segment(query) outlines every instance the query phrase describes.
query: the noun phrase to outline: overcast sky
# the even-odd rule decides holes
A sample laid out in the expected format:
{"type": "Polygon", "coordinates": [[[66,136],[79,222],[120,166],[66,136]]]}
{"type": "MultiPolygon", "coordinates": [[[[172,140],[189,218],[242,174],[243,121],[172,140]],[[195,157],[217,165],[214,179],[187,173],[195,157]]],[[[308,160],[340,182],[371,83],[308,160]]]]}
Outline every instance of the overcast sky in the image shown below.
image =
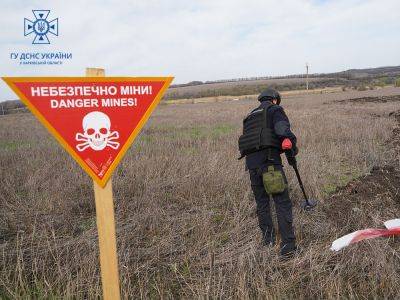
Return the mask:
{"type": "MultiPolygon", "coordinates": [[[[183,0],[101,1],[97,0],[63,1],[53,1],[47,0],[31,1],[2,0],[0,24],[0,76],[83,76],[85,67],[104,67],[108,76],[131,76],[146,75],[150,76],[173,75],[177,84],[195,80],[209,80],[229,78],[304,73],[305,61],[310,63],[312,73],[338,71],[354,68],[400,65],[400,0],[294,0],[290,1],[254,0],[239,1],[231,0],[209,0],[195,1],[183,0]],[[34,20],[32,9],[51,9],[48,20],[59,17],[59,37],[49,35],[52,45],[32,45],[32,35],[25,37],[23,33],[23,18],[34,20]],[[20,66],[18,61],[10,59],[10,52],[50,52],[54,51],[71,52],[74,58],[61,66],[20,66]]],[[[0,100],[16,98],[6,85],[0,82],[0,100]]]]}

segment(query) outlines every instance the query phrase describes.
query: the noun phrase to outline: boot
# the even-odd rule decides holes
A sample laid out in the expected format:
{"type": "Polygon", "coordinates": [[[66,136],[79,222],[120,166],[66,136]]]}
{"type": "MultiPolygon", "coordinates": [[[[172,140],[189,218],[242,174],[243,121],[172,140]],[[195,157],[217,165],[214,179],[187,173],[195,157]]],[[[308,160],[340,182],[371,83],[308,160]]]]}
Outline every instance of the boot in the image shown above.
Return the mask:
{"type": "Polygon", "coordinates": [[[281,259],[283,260],[287,260],[292,258],[297,254],[300,252],[299,248],[295,245],[286,244],[282,246],[280,251],[281,259]]]}

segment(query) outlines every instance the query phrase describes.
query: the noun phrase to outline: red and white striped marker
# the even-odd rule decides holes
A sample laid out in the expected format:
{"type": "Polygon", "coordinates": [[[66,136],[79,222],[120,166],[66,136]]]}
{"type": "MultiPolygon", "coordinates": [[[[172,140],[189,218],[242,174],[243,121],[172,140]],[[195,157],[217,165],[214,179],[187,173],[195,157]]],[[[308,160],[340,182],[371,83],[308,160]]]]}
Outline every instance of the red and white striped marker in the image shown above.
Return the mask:
{"type": "Polygon", "coordinates": [[[370,239],[378,237],[387,236],[400,235],[400,219],[392,219],[384,222],[386,229],[372,229],[372,228],[356,231],[352,233],[346,235],[334,241],[330,249],[333,251],[338,251],[348,246],[348,245],[356,243],[363,240],[370,239]]]}

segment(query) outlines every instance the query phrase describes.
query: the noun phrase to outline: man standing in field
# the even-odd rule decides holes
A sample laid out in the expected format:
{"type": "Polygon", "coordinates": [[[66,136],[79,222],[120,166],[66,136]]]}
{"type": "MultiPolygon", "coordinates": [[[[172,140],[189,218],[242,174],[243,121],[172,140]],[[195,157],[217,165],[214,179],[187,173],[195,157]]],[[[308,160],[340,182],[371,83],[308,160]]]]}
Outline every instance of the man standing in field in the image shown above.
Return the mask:
{"type": "Polygon", "coordinates": [[[269,201],[271,196],[275,203],[278,225],[281,238],[281,255],[286,256],[292,255],[296,249],[295,237],[292,222],[292,205],[288,192],[287,181],[282,164],[281,155],[284,149],[290,165],[293,164],[298,151],[296,144],[296,136],[291,132],[289,120],[280,104],[281,100],[280,94],[275,89],[267,89],[259,95],[260,105],[249,114],[243,121],[243,134],[239,139],[239,149],[241,153],[241,158],[246,157],[246,167],[250,175],[251,185],[257,206],[257,214],[264,241],[266,245],[271,246],[275,245],[275,229],[272,221],[269,201]]]}

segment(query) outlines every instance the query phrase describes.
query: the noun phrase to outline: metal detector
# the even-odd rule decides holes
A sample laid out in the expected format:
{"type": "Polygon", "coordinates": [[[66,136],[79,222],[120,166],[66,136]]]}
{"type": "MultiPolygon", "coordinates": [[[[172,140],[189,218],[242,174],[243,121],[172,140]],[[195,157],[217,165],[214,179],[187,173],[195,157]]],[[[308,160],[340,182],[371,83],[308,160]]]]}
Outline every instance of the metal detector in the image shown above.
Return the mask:
{"type": "Polygon", "coordinates": [[[305,189],[302,181],[300,175],[299,171],[298,171],[296,158],[293,156],[292,155],[290,165],[292,166],[295,172],[298,182],[303,194],[304,198],[304,200],[301,204],[302,209],[308,211],[312,209],[317,205],[317,201],[314,199],[309,199],[305,191],[305,189]]]}

